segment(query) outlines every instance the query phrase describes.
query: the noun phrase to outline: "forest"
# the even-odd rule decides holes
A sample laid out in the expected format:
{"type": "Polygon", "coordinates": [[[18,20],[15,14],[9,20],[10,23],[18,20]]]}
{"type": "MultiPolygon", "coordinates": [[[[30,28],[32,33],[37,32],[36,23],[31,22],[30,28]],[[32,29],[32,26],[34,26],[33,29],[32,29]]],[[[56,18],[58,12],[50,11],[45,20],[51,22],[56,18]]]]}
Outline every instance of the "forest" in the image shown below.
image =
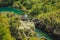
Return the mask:
{"type": "Polygon", "coordinates": [[[52,39],[51,40],[60,40],[60,0],[0,0],[0,8],[3,7],[10,7],[20,10],[24,12],[25,15],[26,13],[29,17],[30,15],[30,17],[33,22],[29,23],[31,22],[23,22],[21,19],[21,15],[15,14],[13,13],[15,12],[7,12],[3,11],[5,12],[0,12],[0,40],[48,40],[50,39],[40,38],[39,38],[36,36],[35,28],[36,28],[41,30],[46,33],[50,36],[55,37],[52,39]],[[24,28],[26,25],[26,28],[30,27],[29,28],[31,29],[24,29],[22,30],[21,28],[19,31],[19,27],[23,27],[24,28]],[[34,29],[34,25],[35,27],[34,29]]]}

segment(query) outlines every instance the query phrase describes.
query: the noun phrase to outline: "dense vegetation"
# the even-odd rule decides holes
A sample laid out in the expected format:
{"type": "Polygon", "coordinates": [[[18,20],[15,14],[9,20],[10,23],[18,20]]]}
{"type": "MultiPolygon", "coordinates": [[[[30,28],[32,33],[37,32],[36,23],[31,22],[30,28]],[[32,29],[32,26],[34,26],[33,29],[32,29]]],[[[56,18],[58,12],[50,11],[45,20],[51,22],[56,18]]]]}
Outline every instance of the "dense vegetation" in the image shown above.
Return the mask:
{"type": "Polygon", "coordinates": [[[46,30],[51,33],[59,34],[60,35],[59,31],[60,27],[60,10],[56,10],[56,11],[49,12],[45,14],[42,14],[38,15],[38,19],[42,19],[41,20],[45,25],[45,29],[43,30],[46,30]]]}
{"type": "Polygon", "coordinates": [[[42,13],[45,13],[50,12],[54,10],[60,9],[60,0],[37,0],[39,1],[35,0],[21,0],[17,1],[13,3],[13,7],[15,7],[19,9],[21,9],[28,13],[29,14],[34,16],[38,15],[42,13]]]}
{"type": "MultiPolygon", "coordinates": [[[[0,6],[5,6],[8,5],[12,7],[23,10],[27,14],[35,18],[37,18],[42,21],[45,26],[45,29],[44,30],[50,33],[57,34],[57,35],[60,35],[60,31],[59,30],[60,30],[60,0],[14,0],[13,2],[12,0],[5,0],[5,1],[0,0],[0,3],[1,5],[0,6]],[[10,3],[10,5],[8,3],[10,3]]],[[[13,33],[10,33],[10,31],[13,31],[14,33],[18,31],[16,31],[14,32],[14,30],[16,30],[16,28],[15,27],[17,27],[20,24],[18,23],[19,20],[19,18],[18,21],[16,21],[17,20],[15,16],[11,17],[11,15],[9,14],[9,17],[8,18],[5,18],[6,16],[3,16],[4,17],[0,16],[0,27],[2,28],[0,30],[2,30],[0,31],[0,37],[1,37],[1,40],[5,40],[6,39],[6,40],[9,40],[11,38],[11,40],[16,40],[14,38],[16,38],[15,35],[17,35],[17,34],[13,35],[13,33]],[[9,24],[12,27],[8,28],[9,24]],[[11,21],[10,22],[8,20],[10,20],[10,17],[11,17],[11,21]],[[8,38],[5,38],[5,36],[8,36],[8,38]],[[14,24],[18,24],[18,25],[14,25],[14,24]],[[11,36],[13,35],[14,37],[11,36]],[[3,18],[1,19],[1,17],[3,18]],[[13,24],[12,22],[14,22],[13,24]],[[1,31],[3,31],[2,33],[1,31]],[[13,27],[13,30],[12,30],[13,27]],[[2,27],[2,26],[4,26],[2,27]],[[5,27],[5,26],[7,26],[5,27]],[[9,31],[9,30],[11,30],[9,31]],[[3,34],[5,34],[3,35],[3,34]],[[8,21],[8,22],[7,22],[8,21]],[[15,21],[16,21],[16,22],[15,21]],[[12,34],[12,35],[11,35],[12,34]],[[1,35],[2,35],[2,36],[1,35]]],[[[26,40],[26,38],[23,38],[23,40],[26,40]]],[[[34,39],[35,40],[33,37],[32,40],[34,39]]],[[[0,14],[1,15],[1,14],[0,14]]],[[[5,15],[5,14],[4,14],[5,15]]],[[[18,17],[17,17],[18,18],[18,17]]],[[[37,39],[36,40],[37,40],[37,39]]]]}
{"type": "Polygon", "coordinates": [[[14,37],[11,36],[11,33],[9,27],[10,27],[9,22],[9,20],[6,13],[0,13],[0,40],[15,40],[14,37]],[[2,16],[2,14],[3,14],[3,15],[2,16]]]}
{"type": "Polygon", "coordinates": [[[7,0],[3,1],[4,0],[0,1],[0,5],[2,3],[3,6],[6,2],[9,2],[6,4],[10,5],[8,3],[12,3],[10,6],[20,9],[24,11],[26,11],[24,12],[30,14],[28,15],[33,15],[34,16],[38,15],[42,13],[45,13],[50,12],[54,10],[60,9],[60,0],[37,0],[39,1],[35,0],[12,0],[14,1],[10,0],[7,0]],[[4,4],[3,5],[3,3],[4,3],[4,4]]]}

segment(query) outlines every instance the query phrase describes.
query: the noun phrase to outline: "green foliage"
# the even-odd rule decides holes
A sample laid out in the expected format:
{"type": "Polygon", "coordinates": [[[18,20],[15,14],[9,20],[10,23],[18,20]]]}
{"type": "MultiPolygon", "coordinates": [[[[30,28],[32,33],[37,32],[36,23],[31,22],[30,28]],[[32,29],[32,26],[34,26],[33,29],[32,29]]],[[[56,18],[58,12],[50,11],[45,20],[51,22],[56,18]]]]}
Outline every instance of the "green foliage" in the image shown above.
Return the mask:
{"type": "Polygon", "coordinates": [[[20,1],[16,1],[16,3],[14,2],[13,4],[15,3],[15,5],[12,6],[14,6],[18,8],[21,9],[30,15],[34,15],[32,16],[38,15],[42,13],[52,12],[50,11],[60,9],[60,1],[58,0],[37,0],[39,1],[35,0],[18,0],[20,1]],[[18,7],[17,6],[18,4],[18,7]]]}
{"type": "Polygon", "coordinates": [[[23,10],[24,12],[30,15],[34,15],[33,16],[43,13],[52,12],[50,11],[60,9],[60,0],[37,0],[39,1],[35,0],[12,0],[14,1],[10,0],[9,0],[2,1],[5,3],[3,4],[13,3],[12,6],[19,9],[23,10]],[[7,2],[8,2],[9,3],[7,3],[7,2]]]}
{"type": "Polygon", "coordinates": [[[31,38],[26,39],[28,38],[23,38],[23,40],[45,40],[45,38],[41,38],[33,37],[29,37],[31,38]]]}
{"type": "Polygon", "coordinates": [[[52,22],[55,21],[60,23],[59,21],[60,19],[60,11],[59,13],[60,10],[55,11],[57,10],[50,12],[49,12],[45,14],[43,14],[43,13],[36,17],[43,19],[44,21],[45,19],[48,20],[47,22],[51,23],[52,20],[52,22]]]}
{"type": "Polygon", "coordinates": [[[45,14],[43,14],[43,13],[37,16],[37,17],[45,23],[47,31],[51,30],[49,31],[51,31],[55,29],[56,27],[59,28],[60,26],[60,9],[58,10],[54,10],[56,11],[49,12],[45,14]]]}
{"type": "MultiPolygon", "coordinates": [[[[32,17],[36,17],[43,21],[45,24],[46,25],[46,29],[49,30],[48,26],[51,26],[51,28],[53,27],[54,29],[55,27],[60,27],[60,13],[58,9],[60,9],[60,0],[4,0],[2,1],[2,0],[0,1],[0,4],[1,4],[0,6],[2,6],[8,4],[9,5],[9,2],[14,7],[18,9],[20,9],[23,10],[26,13],[32,16],[32,17]]],[[[5,14],[3,13],[3,15],[2,14],[0,14],[0,38],[1,38],[1,40],[15,40],[15,38],[21,38],[22,36],[23,40],[27,40],[27,38],[23,38],[25,35],[22,34],[23,33],[23,31],[26,33],[27,32],[27,30],[21,30],[19,31],[20,33],[18,34],[18,28],[19,28],[20,24],[22,24],[20,23],[20,17],[18,15],[15,15],[16,14],[10,13],[8,12],[8,13],[5,13],[5,14]],[[16,37],[14,38],[12,36],[16,37]],[[11,36],[11,34],[13,35],[11,36]],[[19,35],[19,37],[17,35],[19,35]],[[22,35],[23,35],[23,36],[22,35]]],[[[31,40],[35,40],[35,38],[30,38],[31,40]]],[[[31,34],[29,33],[29,36],[32,36],[33,34],[31,34]]],[[[36,40],[38,40],[37,38],[36,40]]],[[[29,31],[30,32],[30,31],[29,31]]]]}
{"type": "Polygon", "coordinates": [[[12,37],[10,29],[10,24],[9,24],[11,20],[10,19],[12,15],[11,14],[11,13],[8,15],[9,12],[1,12],[0,15],[0,40],[16,40],[14,39],[16,38],[12,37]]]}
{"type": "Polygon", "coordinates": [[[0,40],[15,40],[11,35],[8,27],[7,27],[2,23],[0,21],[0,40]]]}

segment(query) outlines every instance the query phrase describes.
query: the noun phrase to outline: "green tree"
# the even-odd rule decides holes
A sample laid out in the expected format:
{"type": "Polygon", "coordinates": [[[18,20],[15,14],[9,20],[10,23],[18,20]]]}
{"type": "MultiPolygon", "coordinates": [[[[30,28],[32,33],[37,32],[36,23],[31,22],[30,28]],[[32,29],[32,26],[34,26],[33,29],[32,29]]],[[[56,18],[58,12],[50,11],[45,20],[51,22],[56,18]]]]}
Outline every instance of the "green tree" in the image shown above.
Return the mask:
{"type": "Polygon", "coordinates": [[[51,12],[52,10],[57,10],[57,9],[60,9],[60,5],[59,5],[60,4],[60,1],[59,0],[38,0],[38,1],[37,0],[18,0],[18,1],[16,1],[13,3],[14,5],[13,6],[15,6],[18,5],[18,7],[17,8],[21,9],[21,10],[25,11],[27,14],[35,16],[36,15],[36,16],[42,13],[47,13],[47,12],[51,12]],[[16,2],[16,3],[15,2],[16,2]],[[15,4],[14,3],[15,3],[15,4]]]}

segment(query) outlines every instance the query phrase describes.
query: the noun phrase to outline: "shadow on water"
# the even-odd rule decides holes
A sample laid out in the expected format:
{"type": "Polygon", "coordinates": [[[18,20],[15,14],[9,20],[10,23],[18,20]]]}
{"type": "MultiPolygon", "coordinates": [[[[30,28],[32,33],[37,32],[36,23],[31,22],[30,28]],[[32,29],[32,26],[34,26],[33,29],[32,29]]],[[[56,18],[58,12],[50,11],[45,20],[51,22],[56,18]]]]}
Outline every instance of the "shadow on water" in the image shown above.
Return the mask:
{"type": "Polygon", "coordinates": [[[36,34],[39,38],[43,38],[43,37],[47,39],[48,40],[54,40],[54,38],[41,30],[36,28],[36,34]]]}

